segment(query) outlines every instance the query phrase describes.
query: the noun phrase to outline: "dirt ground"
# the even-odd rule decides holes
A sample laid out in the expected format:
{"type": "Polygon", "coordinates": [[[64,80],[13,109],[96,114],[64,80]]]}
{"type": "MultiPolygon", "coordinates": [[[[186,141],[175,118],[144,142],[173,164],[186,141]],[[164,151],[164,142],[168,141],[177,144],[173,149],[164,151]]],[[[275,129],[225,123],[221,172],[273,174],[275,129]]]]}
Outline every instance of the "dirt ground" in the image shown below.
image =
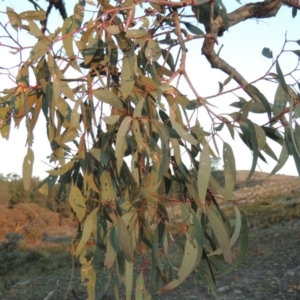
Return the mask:
{"type": "MultiPolygon", "coordinates": [[[[293,300],[300,299],[300,203],[300,182],[299,178],[280,175],[273,176],[262,183],[262,181],[267,175],[263,173],[255,173],[252,180],[246,184],[242,184],[247,172],[238,172],[238,178],[239,188],[236,192],[241,208],[248,215],[249,223],[249,242],[246,257],[242,265],[235,271],[223,277],[217,278],[218,300],[237,300],[242,299],[253,300],[280,300],[284,299],[293,300]]],[[[10,270],[7,275],[11,274],[15,279],[7,282],[0,290],[0,300],[39,300],[86,299],[85,287],[80,284],[80,265],[76,263],[72,274],[72,259],[68,251],[67,245],[70,241],[70,228],[62,223],[59,230],[60,234],[56,236],[52,226],[45,230],[42,244],[44,248],[60,245],[63,253],[56,261],[54,254],[53,259],[45,254],[43,258],[47,266],[42,265],[40,272],[31,273],[32,264],[40,265],[41,261],[25,263],[10,270]],[[72,276],[71,290],[66,297],[66,293],[72,276]]],[[[166,294],[152,296],[152,299],[201,299],[208,300],[214,298],[195,271],[180,287],[166,294]]],[[[115,299],[112,293],[101,299],[115,299]]],[[[7,276],[0,274],[0,286],[2,280],[7,280],[7,276]]]]}

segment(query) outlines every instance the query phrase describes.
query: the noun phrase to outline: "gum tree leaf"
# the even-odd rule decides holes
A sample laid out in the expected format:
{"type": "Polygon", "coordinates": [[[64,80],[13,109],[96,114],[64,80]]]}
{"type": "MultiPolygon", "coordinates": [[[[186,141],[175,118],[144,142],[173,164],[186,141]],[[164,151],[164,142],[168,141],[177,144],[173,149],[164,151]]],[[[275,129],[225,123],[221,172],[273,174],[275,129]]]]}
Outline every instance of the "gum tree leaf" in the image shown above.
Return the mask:
{"type": "MultiPolygon", "coordinates": [[[[126,225],[123,219],[119,216],[117,216],[117,232],[119,240],[120,245],[125,255],[126,260],[129,262],[133,263],[134,261],[134,254],[131,243],[131,237],[128,230],[126,225]]],[[[132,286],[132,281],[131,283],[131,288],[132,286]]]]}
{"type": "Polygon", "coordinates": [[[133,279],[133,263],[126,260],[125,263],[125,278],[126,296],[126,300],[130,300],[132,299],[132,295],[133,279]]]}
{"type": "Polygon", "coordinates": [[[198,264],[200,260],[200,254],[202,254],[202,250],[201,248],[195,240],[191,240],[193,241],[187,239],[186,243],[185,244],[184,254],[182,262],[177,274],[177,278],[174,279],[165,286],[158,291],[157,293],[163,293],[171,290],[175,288],[181,284],[188,276],[188,275],[192,273],[198,264]]]}
{"type": "Polygon", "coordinates": [[[272,171],[269,176],[278,172],[285,164],[289,156],[288,150],[286,144],[286,142],[283,142],[281,152],[278,161],[277,165],[276,165],[272,171]]]}
{"type": "Polygon", "coordinates": [[[105,30],[110,34],[115,35],[120,33],[120,29],[118,25],[112,25],[105,27],[105,30]]]}
{"type": "Polygon", "coordinates": [[[238,255],[235,259],[234,263],[226,270],[219,275],[220,276],[224,276],[228,274],[234,270],[239,266],[240,266],[244,259],[246,255],[248,247],[248,227],[246,218],[244,213],[242,211],[241,213],[241,234],[242,238],[241,239],[241,243],[240,250],[238,255]]]}
{"type": "Polygon", "coordinates": [[[206,197],[208,185],[211,173],[211,162],[209,152],[209,148],[208,144],[206,144],[203,149],[200,156],[200,157],[197,180],[198,191],[198,195],[202,205],[205,207],[206,197]]]}
{"type": "Polygon", "coordinates": [[[78,244],[75,252],[75,256],[78,257],[82,252],[84,248],[89,240],[94,227],[96,222],[96,215],[99,210],[99,208],[97,207],[87,216],[83,226],[83,230],[80,242],[78,244]]]}
{"type": "Polygon", "coordinates": [[[171,71],[174,72],[175,70],[175,65],[173,56],[171,52],[164,49],[162,49],[162,53],[161,51],[163,57],[166,61],[166,62],[169,66],[171,71]]]}
{"type": "Polygon", "coordinates": [[[120,88],[122,95],[123,100],[125,100],[131,93],[133,89],[135,83],[134,78],[133,69],[133,65],[130,65],[130,62],[128,57],[124,55],[123,62],[121,76],[121,86],[120,88]]]}
{"type": "Polygon", "coordinates": [[[117,95],[110,91],[105,89],[99,89],[93,91],[93,95],[99,100],[109,104],[119,110],[123,110],[123,106],[122,102],[117,95]]]}
{"type": "Polygon", "coordinates": [[[119,121],[121,115],[110,115],[112,116],[103,117],[103,121],[107,124],[112,125],[119,121]]]}
{"type": "Polygon", "coordinates": [[[228,231],[227,229],[226,231],[226,226],[222,219],[218,216],[214,209],[212,205],[211,205],[207,207],[207,214],[210,225],[214,233],[222,251],[225,261],[231,264],[232,264],[233,260],[230,245],[230,237],[228,231]]]}
{"type": "Polygon", "coordinates": [[[122,121],[116,137],[115,156],[117,160],[117,172],[120,173],[121,168],[123,164],[123,159],[126,148],[127,148],[126,137],[132,118],[128,116],[122,121]]]}
{"type": "Polygon", "coordinates": [[[255,130],[256,136],[258,147],[259,150],[263,150],[265,148],[266,142],[266,135],[263,129],[258,125],[254,123],[253,123],[255,130]]]}
{"type": "Polygon", "coordinates": [[[40,37],[44,35],[43,34],[42,32],[35,22],[31,21],[29,21],[29,33],[34,36],[36,37],[40,37]]]}
{"type": "Polygon", "coordinates": [[[224,199],[225,201],[231,198],[234,188],[236,180],[236,170],[234,154],[230,145],[225,142],[224,141],[223,150],[224,170],[225,186],[225,190],[224,199]]]}
{"type": "Polygon", "coordinates": [[[276,62],[276,69],[279,81],[282,88],[287,94],[288,92],[288,88],[284,78],[284,76],[280,67],[278,60],[276,62]]]}
{"type": "Polygon", "coordinates": [[[69,199],[70,204],[75,213],[79,220],[80,221],[82,221],[85,215],[86,211],[86,206],[85,201],[83,197],[81,192],[77,186],[73,185],[72,185],[70,190],[69,199]]]}
{"type": "Polygon", "coordinates": [[[42,21],[46,19],[46,14],[44,10],[36,10],[32,11],[26,11],[19,14],[19,17],[24,20],[29,21],[37,20],[38,21],[42,21]]]}
{"type": "Polygon", "coordinates": [[[17,13],[15,13],[13,9],[9,7],[6,7],[6,10],[10,23],[12,26],[17,32],[18,28],[21,28],[22,26],[22,21],[20,17],[17,13]]]}
{"type": "MultiPolygon", "coordinates": [[[[241,213],[237,205],[234,205],[235,215],[236,213],[235,225],[235,229],[233,234],[231,238],[230,239],[230,246],[232,247],[237,241],[240,235],[242,227],[242,222],[241,213]]],[[[218,255],[222,254],[222,250],[220,248],[208,254],[208,256],[218,255]]]]}
{"type": "Polygon", "coordinates": [[[289,99],[289,95],[288,94],[283,88],[281,84],[279,84],[277,88],[275,96],[273,112],[274,116],[275,117],[279,116],[284,110],[285,109],[289,99]]]}
{"type": "Polygon", "coordinates": [[[127,30],[126,35],[127,38],[134,38],[134,39],[138,38],[142,38],[147,36],[148,34],[146,30],[144,29],[129,29],[131,30],[127,30]]]}
{"type": "Polygon", "coordinates": [[[273,58],[273,54],[271,50],[270,49],[265,47],[264,49],[263,47],[262,54],[262,55],[266,57],[267,58],[273,58]]]}
{"type": "Polygon", "coordinates": [[[190,32],[196,35],[204,35],[204,33],[200,28],[196,26],[191,24],[192,23],[184,22],[180,22],[183,23],[190,32]]]}
{"type": "Polygon", "coordinates": [[[27,191],[30,189],[32,175],[34,159],[34,154],[33,150],[29,147],[28,148],[27,153],[25,157],[24,156],[23,167],[23,171],[22,173],[24,190],[27,191]]]}
{"type": "Polygon", "coordinates": [[[157,42],[153,40],[149,40],[147,44],[147,46],[145,50],[145,57],[149,60],[153,62],[155,62],[160,58],[161,54],[161,49],[158,42],[157,42]]]}
{"type": "Polygon", "coordinates": [[[142,270],[137,277],[136,280],[135,298],[135,300],[151,300],[151,296],[145,285],[143,274],[142,270]]]}

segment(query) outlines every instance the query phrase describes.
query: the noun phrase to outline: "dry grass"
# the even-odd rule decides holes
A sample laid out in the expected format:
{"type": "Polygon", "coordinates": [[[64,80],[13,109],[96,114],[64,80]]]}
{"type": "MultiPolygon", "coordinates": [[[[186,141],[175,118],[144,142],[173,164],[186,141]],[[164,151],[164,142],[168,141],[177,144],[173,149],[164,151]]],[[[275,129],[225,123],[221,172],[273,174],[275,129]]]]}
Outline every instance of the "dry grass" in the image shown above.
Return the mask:
{"type": "MultiPolygon", "coordinates": [[[[49,231],[54,232],[59,228],[62,221],[60,219],[59,214],[43,208],[36,204],[32,203],[20,203],[9,209],[6,205],[0,205],[0,239],[3,239],[5,235],[10,232],[17,232],[24,235],[26,239],[31,241],[40,239],[44,233],[49,231]]],[[[65,220],[63,223],[67,223],[65,220]]]]}

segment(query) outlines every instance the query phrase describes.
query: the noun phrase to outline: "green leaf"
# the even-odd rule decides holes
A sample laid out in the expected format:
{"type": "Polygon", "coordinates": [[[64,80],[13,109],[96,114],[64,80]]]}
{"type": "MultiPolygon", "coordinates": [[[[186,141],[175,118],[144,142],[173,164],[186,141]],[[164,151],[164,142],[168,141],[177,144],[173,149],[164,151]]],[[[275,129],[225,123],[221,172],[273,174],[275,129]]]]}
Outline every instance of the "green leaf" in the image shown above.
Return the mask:
{"type": "Polygon", "coordinates": [[[233,260],[233,259],[230,246],[230,238],[227,228],[226,230],[226,225],[223,220],[219,217],[215,211],[214,206],[215,205],[209,205],[207,208],[207,214],[210,225],[214,233],[222,251],[225,261],[231,264],[232,264],[233,260]]]}
{"type": "Polygon", "coordinates": [[[247,146],[254,152],[252,153],[253,157],[251,169],[248,176],[246,180],[249,180],[253,174],[255,170],[256,164],[257,166],[258,154],[259,154],[258,149],[258,143],[257,141],[255,128],[252,122],[248,119],[247,120],[247,124],[241,124],[241,129],[245,135],[247,139],[247,140],[251,143],[247,146]]]}
{"type": "MultiPolygon", "coordinates": [[[[65,49],[67,55],[69,59],[73,59],[75,56],[74,50],[73,47],[73,39],[72,32],[75,32],[77,28],[74,26],[72,17],[70,17],[65,19],[62,28],[62,33],[63,37],[62,39],[63,45],[65,49]]],[[[76,61],[76,59],[74,59],[71,64],[72,67],[79,72],[81,72],[81,71],[76,61]]]]}
{"type": "MultiPolygon", "coordinates": [[[[126,260],[125,263],[125,277],[126,295],[126,300],[130,300],[132,299],[132,295],[133,279],[133,263],[126,260]]],[[[121,238],[120,235],[119,237],[121,238]]]]}
{"type": "Polygon", "coordinates": [[[286,83],[281,69],[279,63],[277,59],[276,64],[276,69],[279,81],[282,88],[287,94],[288,92],[288,88],[286,83]]]}
{"type": "Polygon", "coordinates": [[[151,295],[147,289],[145,285],[143,274],[143,271],[141,271],[137,277],[136,282],[135,299],[136,300],[151,300],[151,295]]]}
{"type": "Polygon", "coordinates": [[[275,96],[273,112],[275,118],[281,115],[285,109],[289,99],[289,95],[288,94],[283,88],[281,84],[279,85],[278,85],[275,96]]]}
{"type": "Polygon", "coordinates": [[[282,148],[278,161],[277,165],[276,165],[272,171],[269,176],[278,172],[285,164],[289,156],[288,150],[287,147],[286,142],[283,142],[282,147],[282,148]]]}
{"type": "Polygon", "coordinates": [[[206,144],[203,149],[200,156],[200,157],[197,180],[198,191],[198,195],[202,205],[205,207],[207,190],[210,177],[211,173],[211,162],[209,152],[209,148],[208,144],[206,144]]]}
{"type": "Polygon", "coordinates": [[[22,26],[22,21],[20,17],[17,13],[15,13],[13,9],[9,7],[6,7],[6,11],[10,22],[12,26],[17,32],[18,28],[21,28],[22,26]]]}
{"type": "Polygon", "coordinates": [[[234,262],[228,269],[223,272],[218,276],[223,276],[228,274],[234,270],[239,266],[240,266],[244,259],[246,255],[248,248],[248,227],[246,218],[244,213],[242,211],[241,214],[241,236],[242,236],[240,249],[239,253],[234,262]]]}
{"type": "Polygon", "coordinates": [[[230,145],[225,142],[224,141],[223,152],[224,170],[225,186],[225,190],[224,199],[225,201],[231,198],[234,188],[236,181],[236,170],[234,154],[230,145]]]}
{"type": "Polygon", "coordinates": [[[270,148],[270,146],[266,143],[264,148],[263,149],[264,152],[276,161],[278,161],[276,154],[273,152],[272,148],[270,148]]]}
{"type": "Polygon", "coordinates": [[[147,36],[148,34],[146,30],[144,29],[129,29],[131,30],[127,30],[126,35],[127,38],[134,38],[134,39],[138,38],[142,38],[147,36]]]}
{"type": "Polygon", "coordinates": [[[157,42],[153,40],[149,40],[147,44],[147,46],[145,50],[145,57],[149,60],[153,62],[155,62],[160,58],[161,54],[161,49],[158,42],[157,42]]]}
{"type": "Polygon", "coordinates": [[[177,274],[177,278],[174,279],[165,286],[158,291],[157,293],[163,293],[171,290],[175,288],[181,284],[188,276],[188,275],[192,273],[197,266],[201,258],[202,253],[202,249],[195,240],[188,240],[188,238],[185,244],[184,254],[182,262],[177,274]]]}
{"type": "Polygon", "coordinates": [[[72,185],[70,190],[69,199],[70,204],[75,213],[81,223],[85,215],[86,211],[86,206],[85,201],[83,197],[81,192],[77,186],[73,185],[72,185]]]}
{"type": "Polygon", "coordinates": [[[128,116],[126,117],[125,117],[121,124],[116,137],[115,156],[117,160],[117,172],[120,173],[121,168],[123,164],[123,160],[124,154],[126,150],[127,146],[126,139],[126,137],[132,118],[128,116]]]}
{"type": "Polygon", "coordinates": [[[46,14],[44,10],[35,10],[33,11],[26,11],[19,14],[19,17],[24,20],[31,21],[35,20],[42,21],[46,19],[46,14]]]}
{"type": "Polygon", "coordinates": [[[170,68],[171,71],[174,72],[175,72],[175,67],[174,60],[173,56],[171,52],[164,49],[162,49],[161,52],[163,57],[166,61],[166,62],[170,68]]]}
{"type": "Polygon", "coordinates": [[[300,50],[295,50],[291,52],[295,53],[299,58],[300,56],[300,50]]]}
{"type": "Polygon", "coordinates": [[[117,254],[112,245],[110,241],[110,239],[108,239],[107,242],[106,253],[104,262],[104,266],[108,269],[110,269],[114,264],[116,260],[117,254]]]}
{"type": "Polygon", "coordinates": [[[123,251],[125,255],[126,260],[133,263],[134,261],[134,254],[131,243],[131,237],[128,230],[126,225],[123,219],[118,214],[117,219],[117,229],[118,237],[121,248],[123,251]]]}
{"type": "Polygon", "coordinates": [[[253,124],[255,129],[257,144],[258,144],[258,148],[259,150],[263,150],[265,148],[266,142],[266,135],[263,129],[258,125],[254,123],[253,124]]]}
{"type": "Polygon", "coordinates": [[[89,240],[94,227],[96,223],[96,216],[99,209],[97,206],[86,218],[83,226],[83,230],[80,242],[78,244],[75,252],[75,256],[78,257],[82,252],[84,248],[89,240]]]}
{"type": "Polygon", "coordinates": [[[117,25],[112,25],[105,27],[105,30],[110,34],[115,35],[120,33],[120,27],[117,25]]]}
{"type": "MultiPolygon", "coordinates": [[[[230,246],[232,247],[237,241],[240,235],[242,227],[241,211],[239,209],[237,205],[234,205],[235,215],[236,213],[235,225],[235,229],[233,234],[231,238],[230,239],[230,246]]],[[[211,256],[218,255],[222,254],[222,249],[220,248],[208,254],[208,256],[211,256]]]]}
{"type": "Polygon", "coordinates": [[[109,104],[114,107],[121,111],[123,110],[123,104],[122,102],[117,95],[110,91],[106,89],[96,89],[98,90],[93,90],[93,95],[99,100],[109,104]]]}
{"type": "Polygon", "coordinates": [[[122,115],[110,115],[112,116],[103,117],[103,120],[106,124],[113,125],[117,122],[118,122],[121,116],[122,115]]]}
{"type": "Polygon", "coordinates": [[[198,142],[194,137],[181,127],[181,125],[175,121],[175,112],[173,108],[172,109],[170,113],[170,119],[172,126],[172,127],[179,135],[182,139],[193,145],[197,145],[198,143],[198,142]]]}
{"type": "Polygon", "coordinates": [[[217,14],[222,18],[224,27],[227,31],[228,30],[229,24],[227,15],[227,11],[225,6],[221,0],[215,0],[214,5],[214,9],[217,14]]]}
{"type": "Polygon", "coordinates": [[[44,35],[43,34],[42,32],[35,22],[31,21],[29,21],[29,33],[34,36],[36,37],[40,37],[44,35]]]}
{"type": "Polygon", "coordinates": [[[245,88],[247,92],[253,93],[257,96],[262,103],[266,110],[268,114],[269,120],[271,117],[271,108],[269,103],[267,99],[255,86],[251,85],[250,85],[245,88]]]}
{"type": "Polygon", "coordinates": [[[297,7],[293,7],[292,10],[292,17],[295,18],[297,14],[298,8],[297,7]]]}
{"type": "Polygon", "coordinates": [[[97,161],[101,161],[101,149],[97,148],[94,148],[94,147],[89,150],[89,151],[92,155],[97,161]]]}
{"type": "Polygon", "coordinates": [[[273,58],[273,54],[271,50],[270,49],[265,47],[264,49],[263,47],[262,54],[262,55],[266,57],[267,58],[273,58]]]}
{"type": "Polygon", "coordinates": [[[34,154],[33,150],[29,147],[28,148],[27,153],[25,157],[24,156],[23,164],[22,173],[24,190],[27,191],[30,189],[32,175],[34,159],[34,154]]]}
{"type": "MultiPolygon", "coordinates": [[[[125,100],[131,93],[133,89],[135,83],[134,78],[134,66],[130,64],[129,58],[126,56],[124,56],[123,60],[121,76],[121,86],[120,88],[122,95],[123,100],[125,100]]],[[[131,60],[132,62],[134,61],[132,60],[131,60]]]]}
{"type": "Polygon", "coordinates": [[[222,86],[222,88],[229,83],[235,74],[235,71],[233,71],[230,75],[224,82],[222,86]]]}
{"type": "Polygon", "coordinates": [[[191,24],[192,23],[184,22],[180,22],[183,23],[190,32],[197,35],[204,35],[204,33],[200,28],[196,26],[191,24]]]}

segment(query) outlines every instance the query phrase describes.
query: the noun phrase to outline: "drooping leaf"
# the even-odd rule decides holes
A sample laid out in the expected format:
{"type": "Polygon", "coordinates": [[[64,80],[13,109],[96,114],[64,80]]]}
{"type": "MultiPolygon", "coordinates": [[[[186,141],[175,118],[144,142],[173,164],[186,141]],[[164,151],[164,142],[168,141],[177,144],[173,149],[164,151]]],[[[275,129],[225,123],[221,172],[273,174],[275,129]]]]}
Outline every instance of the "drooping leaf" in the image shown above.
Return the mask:
{"type": "Polygon", "coordinates": [[[205,207],[207,190],[210,177],[211,173],[211,163],[208,144],[206,145],[205,145],[201,153],[200,157],[198,173],[197,180],[198,192],[199,198],[203,207],[205,207]]]}
{"type": "Polygon", "coordinates": [[[19,14],[19,17],[24,20],[31,21],[35,20],[40,21],[42,21],[46,19],[46,12],[43,10],[35,10],[31,11],[26,11],[19,14]]]}
{"type": "Polygon", "coordinates": [[[134,261],[134,254],[131,243],[131,238],[126,225],[122,217],[118,216],[117,217],[117,231],[120,245],[125,255],[126,260],[129,262],[133,263],[134,261]]]}
{"type": "Polygon", "coordinates": [[[115,154],[117,161],[117,170],[119,174],[123,163],[123,161],[124,153],[127,147],[126,138],[127,133],[132,119],[131,117],[127,116],[122,122],[118,131],[116,138],[116,147],[115,145],[116,151],[115,149],[116,154],[115,154]]]}
{"type": "Polygon", "coordinates": [[[285,109],[289,99],[289,95],[288,94],[283,88],[281,84],[279,84],[277,88],[275,96],[273,112],[275,118],[281,115],[285,109]]]}
{"type": "Polygon", "coordinates": [[[130,300],[132,299],[132,295],[133,279],[133,263],[126,260],[125,263],[125,277],[126,295],[126,300],[130,300]]]}
{"type": "Polygon", "coordinates": [[[109,104],[114,107],[118,109],[118,110],[122,110],[123,109],[123,105],[122,102],[117,95],[110,91],[106,89],[98,89],[93,91],[93,95],[99,100],[109,104]]]}
{"type": "Polygon", "coordinates": [[[24,190],[27,191],[30,189],[32,175],[33,169],[34,158],[34,154],[33,150],[29,147],[28,148],[27,153],[25,157],[24,158],[23,165],[23,169],[22,174],[24,190]]]}
{"type": "Polygon", "coordinates": [[[144,29],[129,29],[131,30],[127,30],[126,35],[127,38],[142,38],[147,36],[147,31],[144,29]]]}
{"type": "Polygon", "coordinates": [[[207,214],[210,225],[214,233],[222,251],[225,261],[231,264],[232,264],[233,260],[232,254],[230,246],[230,237],[228,231],[227,229],[226,231],[226,226],[222,219],[216,213],[213,205],[211,205],[207,207],[207,214]]]}
{"type": "Polygon", "coordinates": [[[77,186],[73,185],[72,185],[70,190],[69,199],[70,204],[75,213],[79,220],[80,221],[82,221],[85,215],[86,211],[86,206],[85,201],[83,197],[81,192],[77,186]]]}
{"type": "Polygon", "coordinates": [[[283,142],[281,152],[278,161],[277,165],[275,166],[269,176],[278,172],[285,164],[289,156],[288,150],[286,144],[286,142],[283,142]]]}
{"type": "Polygon", "coordinates": [[[202,249],[201,248],[195,240],[188,240],[187,238],[185,245],[184,254],[182,262],[177,274],[177,278],[174,279],[167,284],[167,285],[160,289],[157,293],[163,293],[171,290],[175,288],[181,284],[196,267],[198,264],[200,260],[200,254],[202,253],[202,249]]]}
{"type": "Polygon", "coordinates": [[[119,34],[120,33],[120,29],[118,25],[109,25],[111,26],[107,26],[105,29],[107,32],[113,35],[119,34]]]}
{"type": "Polygon", "coordinates": [[[238,255],[235,259],[234,263],[226,270],[219,275],[220,276],[224,276],[228,274],[237,268],[243,261],[246,255],[248,248],[248,230],[247,221],[244,213],[242,211],[241,213],[241,234],[242,238],[241,239],[241,243],[240,250],[238,255]]]}
{"type": "Polygon", "coordinates": [[[280,84],[280,85],[285,92],[288,93],[288,88],[284,78],[284,76],[280,67],[278,60],[276,62],[276,69],[278,77],[280,84]]]}
{"type": "Polygon", "coordinates": [[[182,22],[191,33],[198,35],[204,35],[204,32],[198,27],[188,22],[182,22]]]}
{"type": "Polygon", "coordinates": [[[77,258],[81,253],[89,240],[96,222],[96,215],[99,210],[99,208],[97,207],[90,213],[89,214],[86,218],[83,226],[83,230],[80,242],[78,243],[75,254],[77,258]]]}
{"type": "Polygon", "coordinates": [[[127,56],[124,56],[122,63],[123,63],[122,67],[121,78],[121,85],[120,89],[124,100],[129,96],[133,89],[135,81],[134,80],[134,66],[129,64],[131,62],[127,56]]]}
{"type": "Polygon", "coordinates": [[[224,170],[225,186],[225,190],[224,199],[225,201],[231,198],[232,196],[232,192],[233,192],[236,180],[236,170],[234,154],[230,145],[225,142],[224,141],[223,152],[224,170]]]}

